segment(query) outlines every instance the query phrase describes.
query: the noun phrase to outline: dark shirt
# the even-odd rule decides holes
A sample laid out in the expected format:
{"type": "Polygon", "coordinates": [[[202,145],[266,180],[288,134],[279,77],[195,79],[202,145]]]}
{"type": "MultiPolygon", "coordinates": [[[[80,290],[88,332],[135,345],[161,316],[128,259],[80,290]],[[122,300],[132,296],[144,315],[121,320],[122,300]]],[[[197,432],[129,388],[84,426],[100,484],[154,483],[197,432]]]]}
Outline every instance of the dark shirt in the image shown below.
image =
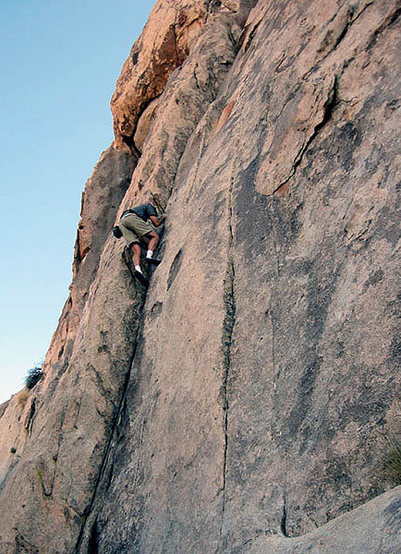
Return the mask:
{"type": "Polygon", "coordinates": [[[153,216],[157,217],[157,213],[155,208],[150,204],[143,204],[131,209],[127,210],[123,212],[122,217],[128,213],[133,213],[139,216],[142,220],[146,221],[151,217],[149,216],[153,216]]]}

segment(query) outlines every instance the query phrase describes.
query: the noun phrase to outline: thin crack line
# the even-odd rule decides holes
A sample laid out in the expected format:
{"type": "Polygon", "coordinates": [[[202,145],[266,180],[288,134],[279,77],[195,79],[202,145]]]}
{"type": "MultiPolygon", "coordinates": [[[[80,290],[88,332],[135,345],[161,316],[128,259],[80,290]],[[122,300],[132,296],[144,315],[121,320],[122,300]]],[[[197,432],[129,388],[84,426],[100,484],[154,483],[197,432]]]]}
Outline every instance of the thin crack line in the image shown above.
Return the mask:
{"type": "MultiPolygon", "coordinates": [[[[219,533],[219,544],[218,551],[221,546],[225,516],[226,502],[226,482],[228,451],[228,426],[229,398],[228,389],[229,373],[231,361],[231,349],[233,332],[235,324],[236,305],[235,300],[234,282],[235,278],[235,266],[233,256],[233,246],[234,240],[233,223],[233,190],[237,164],[239,155],[237,155],[233,164],[228,193],[228,253],[226,277],[226,282],[224,294],[225,314],[222,340],[223,344],[223,364],[224,368],[223,383],[223,411],[224,445],[223,460],[222,483],[222,504],[221,523],[219,533]]],[[[239,144],[237,142],[237,153],[239,144]]]]}
{"type": "Polygon", "coordinates": [[[362,15],[362,14],[375,2],[371,1],[366,4],[358,14],[354,18],[354,7],[350,6],[348,12],[348,20],[345,25],[332,48],[319,60],[317,66],[315,65],[313,69],[322,64],[326,58],[330,56],[330,54],[336,50],[347,34],[349,30],[352,26],[362,15]]]}
{"type": "MultiPolygon", "coordinates": [[[[352,12],[348,12],[350,17],[346,23],[343,29],[332,48],[320,59],[315,63],[311,69],[310,69],[302,76],[301,80],[306,81],[312,73],[315,73],[318,69],[329,56],[338,48],[340,44],[344,39],[350,29],[353,25],[362,15],[374,2],[372,1],[365,5],[361,11],[352,19],[354,14],[352,12]]],[[[329,24],[335,19],[336,15],[332,19],[329,24]]]]}
{"type": "Polygon", "coordinates": [[[293,178],[296,173],[298,166],[302,163],[305,153],[315,139],[319,132],[331,118],[333,110],[337,104],[337,96],[339,77],[335,74],[333,85],[329,93],[323,109],[323,116],[321,120],[314,128],[309,138],[302,146],[298,152],[293,163],[293,166],[288,177],[281,182],[273,192],[274,194],[283,186],[293,178]]]}
{"type": "MultiPolygon", "coordinates": [[[[103,457],[97,477],[92,498],[85,512],[84,519],[82,523],[80,532],[75,547],[75,552],[79,554],[83,542],[85,539],[84,534],[96,500],[97,494],[102,482],[105,470],[106,469],[113,440],[123,408],[127,393],[132,368],[138,345],[139,330],[142,324],[142,317],[140,317],[138,326],[135,331],[134,340],[134,347],[131,355],[128,361],[128,369],[124,381],[122,393],[118,405],[117,410],[113,418],[111,428],[110,434],[105,447],[103,457]]],[[[142,298],[138,308],[139,313],[142,313],[146,298],[146,296],[142,298]]]]}
{"type": "Polygon", "coordinates": [[[369,50],[376,42],[379,36],[389,27],[394,24],[401,15],[401,7],[398,7],[397,9],[388,15],[388,16],[376,30],[371,34],[371,38],[367,46],[366,45],[366,50],[369,50]]]}
{"type": "Polygon", "coordinates": [[[283,501],[282,516],[280,524],[280,528],[282,533],[284,537],[288,537],[287,524],[287,494],[286,487],[284,484],[283,495],[283,501]]]}

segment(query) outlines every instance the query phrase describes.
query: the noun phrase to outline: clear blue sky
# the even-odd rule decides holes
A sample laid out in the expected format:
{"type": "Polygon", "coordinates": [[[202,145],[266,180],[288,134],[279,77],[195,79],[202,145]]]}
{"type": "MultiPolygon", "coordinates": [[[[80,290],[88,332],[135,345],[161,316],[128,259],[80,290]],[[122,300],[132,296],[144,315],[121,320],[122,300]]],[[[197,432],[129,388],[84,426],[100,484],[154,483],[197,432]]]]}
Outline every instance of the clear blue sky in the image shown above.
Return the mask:
{"type": "Polygon", "coordinates": [[[43,359],[68,292],[76,228],[79,218],[81,192],[100,154],[113,140],[111,115],[109,103],[117,77],[135,39],[139,36],[155,0],[20,0],[2,0],[0,26],[0,142],[1,207],[0,336],[0,403],[22,388],[26,371],[43,359]]]}

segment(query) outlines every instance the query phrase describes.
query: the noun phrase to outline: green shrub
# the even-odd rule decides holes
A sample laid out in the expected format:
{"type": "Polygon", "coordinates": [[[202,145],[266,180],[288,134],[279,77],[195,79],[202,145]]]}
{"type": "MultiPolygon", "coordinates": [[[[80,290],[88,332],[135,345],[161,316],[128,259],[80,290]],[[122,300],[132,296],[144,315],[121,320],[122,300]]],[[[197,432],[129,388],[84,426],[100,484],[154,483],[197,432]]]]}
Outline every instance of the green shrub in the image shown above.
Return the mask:
{"type": "Polygon", "coordinates": [[[385,446],[382,461],[385,472],[388,478],[392,481],[397,485],[401,485],[401,437],[391,434],[387,434],[384,438],[384,444],[385,446]]]}
{"type": "Polygon", "coordinates": [[[38,382],[41,378],[43,374],[41,367],[35,367],[30,369],[29,368],[27,375],[25,379],[25,384],[28,389],[32,389],[38,382]]]}

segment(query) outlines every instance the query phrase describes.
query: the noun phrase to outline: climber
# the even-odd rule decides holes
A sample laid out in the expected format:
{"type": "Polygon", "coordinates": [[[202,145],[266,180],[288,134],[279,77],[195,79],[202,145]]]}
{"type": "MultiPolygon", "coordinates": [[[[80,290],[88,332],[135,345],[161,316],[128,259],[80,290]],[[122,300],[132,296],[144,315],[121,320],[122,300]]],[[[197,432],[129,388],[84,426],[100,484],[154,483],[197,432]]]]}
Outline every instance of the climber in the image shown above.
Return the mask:
{"type": "Polygon", "coordinates": [[[113,228],[113,234],[118,238],[123,236],[128,246],[132,251],[133,262],[135,274],[142,283],[147,285],[148,281],[140,266],[141,247],[140,242],[144,239],[149,240],[145,260],[149,264],[157,265],[161,262],[159,259],[152,257],[159,241],[159,236],[154,230],[152,226],[159,227],[166,218],[165,214],[158,217],[155,207],[150,204],[143,204],[124,211],[117,226],[113,228]]]}

